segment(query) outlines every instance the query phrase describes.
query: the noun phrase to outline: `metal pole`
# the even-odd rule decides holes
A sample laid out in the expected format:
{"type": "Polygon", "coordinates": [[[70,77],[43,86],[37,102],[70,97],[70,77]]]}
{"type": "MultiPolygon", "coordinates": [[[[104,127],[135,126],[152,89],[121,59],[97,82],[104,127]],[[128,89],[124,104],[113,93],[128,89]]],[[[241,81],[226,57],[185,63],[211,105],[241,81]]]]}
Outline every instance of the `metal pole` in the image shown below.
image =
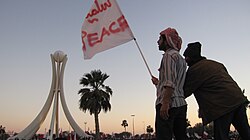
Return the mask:
{"type": "Polygon", "coordinates": [[[132,121],[133,125],[133,132],[132,136],[134,136],[134,119],[135,115],[133,114],[131,115],[133,119],[133,123],[132,121]]]}
{"type": "Polygon", "coordinates": [[[145,122],[143,120],[143,131],[145,135],[145,122]]]}
{"type": "Polygon", "coordinates": [[[151,71],[150,70],[145,58],[136,40],[136,38],[134,38],[134,40],[139,51],[142,57],[144,62],[151,77],[153,76],[151,71]]]}

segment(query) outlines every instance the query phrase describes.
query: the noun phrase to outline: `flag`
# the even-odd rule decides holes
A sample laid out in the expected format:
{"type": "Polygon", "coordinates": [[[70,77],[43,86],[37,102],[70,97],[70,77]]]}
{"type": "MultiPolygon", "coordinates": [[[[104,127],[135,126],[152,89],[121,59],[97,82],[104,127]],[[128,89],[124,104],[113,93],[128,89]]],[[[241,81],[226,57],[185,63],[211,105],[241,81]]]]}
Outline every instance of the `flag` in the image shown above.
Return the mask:
{"type": "Polygon", "coordinates": [[[88,59],[92,58],[95,54],[128,42],[134,38],[133,34],[129,26],[116,1],[117,0],[94,0],[94,3],[91,8],[84,20],[81,31],[82,45],[83,43],[82,48],[84,55],[84,59],[88,59]]]}

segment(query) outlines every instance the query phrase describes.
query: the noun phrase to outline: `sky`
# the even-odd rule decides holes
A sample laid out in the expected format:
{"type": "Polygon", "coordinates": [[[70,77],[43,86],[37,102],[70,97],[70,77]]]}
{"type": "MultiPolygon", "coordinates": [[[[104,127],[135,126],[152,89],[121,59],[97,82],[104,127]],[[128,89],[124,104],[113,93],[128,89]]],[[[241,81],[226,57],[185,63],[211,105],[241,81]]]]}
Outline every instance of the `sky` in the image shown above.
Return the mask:
{"type": "MultiPolygon", "coordinates": [[[[98,69],[110,76],[104,83],[113,89],[111,101],[112,111],[99,114],[101,132],[108,133],[119,133],[123,131],[122,120],[128,120],[128,126],[127,131],[132,132],[133,120],[135,133],[144,133],[146,126],[150,125],[154,127],[156,90],[151,82],[151,78],[136,46],[135,42],[131,41],[109,50],[96,54],[91,60],[83,60],[81,33],[82,24],[93,3],[92,0],[69,1],[65,0],[21,0],[0,0],[0,7],[0,96],[0,124],[6,127],[7,131],[20,132],[33,121],[44,105],[49,93],[52,79],[52,71],[50,55],[59,50],[67,54],[68,59],[64,74],[64,91],[66,102],[71,114],[80,127],[84,130],[94,131],[94,117],[87,112],[79,111],[79,102],[80,96],[78,92],[81,87],[79,80],[86,73],[98,69]]],[[[249,0],[206,0],[133,0],[117,0],[120,7],[143,53],[153,75],[157,76],[160,62],[163,53],[158,50],[157,40],[160,32],[168,27],[176,28],[183,41],[181,52],[182,55],[188,43],[196,41],[200,41],[202,45],[202,56],[224,63],[230,74],[242,89],[246,89],[244,94],[250,98],[250,74],[250,64],[246,61],[250,60],[249,50],[250,44],[250,17],[249,0]]],[[[198,106],[195,99],[193,95],[187,99],[188,105],[188,118],[192,125],[201,122],[197,114],[198,106]]],[[[72,130],[60,107],[60,127],[64,130],[72,130]]],[[[38,131],[42,133],[49,129],[51,114],[50,110],[46,119],[38,131]]],[[[250,117],[250,113],[247,109],[248,117],[250,117]]]]}

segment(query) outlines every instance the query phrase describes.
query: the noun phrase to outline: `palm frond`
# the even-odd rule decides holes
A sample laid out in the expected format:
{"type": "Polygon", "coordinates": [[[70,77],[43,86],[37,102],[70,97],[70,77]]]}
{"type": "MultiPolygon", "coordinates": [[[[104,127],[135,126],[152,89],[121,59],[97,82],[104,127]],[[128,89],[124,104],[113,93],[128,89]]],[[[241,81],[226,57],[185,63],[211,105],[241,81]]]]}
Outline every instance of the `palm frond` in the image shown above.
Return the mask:
{"type": "Polygon", "coordinates": [[[99,114],[101,111],[102,109],[105,113],[106,112],[111,110],[110,98],[112,94],[112,89],[108,86],[104,85],[104,81],[110,76],[105,73],[103,73],[99,70],[94,70],[89,73],[84,74],[84,75],[80,80],[80,84],[84,87],[78,91],[78,94],[82,95],[79,101],[79,106],[80,110],[85,111],[83,112],[89,111],[91,115],[95,113],[99,114]]]}
{"type": "Polygon", "coordinates": [[[86,93],[90,92],[90,89],[88,88],[82,88],[84,89],[80,89],[78,92],[78,94],[81,94],[81,96],[85,94],[86,93]]]}

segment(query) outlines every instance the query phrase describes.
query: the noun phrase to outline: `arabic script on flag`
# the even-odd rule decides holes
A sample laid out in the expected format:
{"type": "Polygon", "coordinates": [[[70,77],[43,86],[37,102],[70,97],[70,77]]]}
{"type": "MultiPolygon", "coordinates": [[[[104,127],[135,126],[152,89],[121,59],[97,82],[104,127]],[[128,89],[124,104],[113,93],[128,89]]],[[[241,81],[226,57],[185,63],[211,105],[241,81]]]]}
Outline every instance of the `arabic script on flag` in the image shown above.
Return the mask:
{"type": "Polygon", "coordinates": [[[94,0],[94,3],[86,17],[82,26],[81,32],[82,44],[83,44],[82,48],[84,55],[84,59],[88,59],[92,58],[95,54],[120,45],[134,39],[133,33],[129,27],[128,23],[125,18],[120,9],[116,1],[114,0],[94,0]]]}

